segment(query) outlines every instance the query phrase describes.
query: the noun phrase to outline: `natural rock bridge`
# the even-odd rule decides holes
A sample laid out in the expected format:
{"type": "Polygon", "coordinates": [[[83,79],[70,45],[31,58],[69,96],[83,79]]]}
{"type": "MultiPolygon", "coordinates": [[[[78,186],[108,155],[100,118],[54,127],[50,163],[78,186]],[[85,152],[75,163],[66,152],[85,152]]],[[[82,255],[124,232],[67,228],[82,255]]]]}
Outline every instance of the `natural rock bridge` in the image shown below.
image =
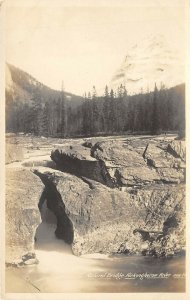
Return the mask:
{"type": "Polygon", "coordinates": [[[15,169],[8,169],[7,178],[7,204],[7,262],[12,262],[28,252],[33,252],[35,231],[40,221],[38,206],[41,211],[44,201],[49,209],[56,215],[57,223],[56,236],[72,245],[73,253],[77,255],[96,252],[105,253],[124,253],[163,256],[172,255],[182,250],[185,245],[185,142],[174,140],[169,141],[162,139],[139,137],[141,138],[117,139],[110,139],[100,142],[96,139],[90,143],[83,142],[55,147],[50,156],[55,163],[54,169],[44,166],[36,166],[29,170],[26,166],[15,169]],[[149,233],[150,239],[143,240],[142,231],[149,233]],[[160,233],[159,238],[151,231],[160,233]],[[11,184],[16,186],[14,193],[11,184]],[[12,250],[14,245],[14,254],[12,250]]]}

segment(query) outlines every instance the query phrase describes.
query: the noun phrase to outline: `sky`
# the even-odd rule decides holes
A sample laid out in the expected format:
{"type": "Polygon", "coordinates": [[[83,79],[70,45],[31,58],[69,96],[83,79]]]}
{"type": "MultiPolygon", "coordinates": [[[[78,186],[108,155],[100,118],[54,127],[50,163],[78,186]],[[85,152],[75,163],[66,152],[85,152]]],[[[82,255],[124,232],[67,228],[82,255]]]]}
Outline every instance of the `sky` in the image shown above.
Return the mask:
{"type": "Polygon", "coordinates": [[[184,46],[185,23],[184,6],[184,0],[165,1],[132,0],[127,1],[111,0],[106,2],[105,0],[97,1],[96,5],[92,5],[92,1],[70,1],[64,0],[60,1],[56,0],[50,2],[41,0],[30,0],[24,1],[15,0],[9,1],[6,10],[6,61],[20,68],[29,73],[37,79],[52,88],[60,90],[62,81],[64,82],[65,90],[79,95],[83,95],[85,91],[91,91],[93,86],[96,86],[97,91],[101,90],[104,86],[110,82],[115,72],[120,66],[125,57],[130,46],[137,43],[140,47],[140,40],[149,35],[155,34],[161,34],[165,35],[167,39],[173,41],[182,47],[184,46]]]}

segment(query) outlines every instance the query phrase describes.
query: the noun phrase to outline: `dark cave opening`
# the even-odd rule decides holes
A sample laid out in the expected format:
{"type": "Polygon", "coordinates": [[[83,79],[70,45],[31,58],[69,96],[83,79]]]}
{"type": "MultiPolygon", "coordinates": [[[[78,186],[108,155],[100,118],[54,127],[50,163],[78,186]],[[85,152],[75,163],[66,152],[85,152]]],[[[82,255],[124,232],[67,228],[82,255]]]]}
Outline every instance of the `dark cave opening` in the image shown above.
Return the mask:
{"type": "Polygon", "coordinates": [[[42,222],[46,223],[50,223],[56,225],[55,234],[56,237],[61,240],[70,245],[73,243],[74,235],[73,225],[71,221],[68,217],[65,211],[65,205],[59,192],[57,191],[56,186],[43,175],[36,172],[34,173],[39,176],[44,184],[45,186],[44,190],[40,198],[38,206],[41,214],[42,222]],[[46,211],[45,212],[44,207],[46,207],[46,211]]]}
{"type": "Polygon", "coordinates": [[[55,234],[58,239],[62,239],[63,240],[68,244],[72,244],[74,235],[73,232],[73,226],[65,211],[65,206],[63,202],[60,194],[57,190],[55,186],[53,184],[49,183],[50,184],[46,184],[46,186],[41,196],[39,203],[39,210],[41,211],[44,202],[45,200],[47,204],[47,208],[52,212],[53,212],[56,217],[57,223],[57,227],[55,231],[55,234]]]}

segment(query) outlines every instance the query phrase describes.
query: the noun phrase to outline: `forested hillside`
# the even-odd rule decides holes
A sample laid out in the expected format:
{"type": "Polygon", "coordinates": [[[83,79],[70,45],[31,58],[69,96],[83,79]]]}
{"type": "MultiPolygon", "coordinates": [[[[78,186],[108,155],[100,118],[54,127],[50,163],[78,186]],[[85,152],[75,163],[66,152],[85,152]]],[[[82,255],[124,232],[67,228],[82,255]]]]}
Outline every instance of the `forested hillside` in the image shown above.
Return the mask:
{"type": "Polygon", "coordinates": [[[91,93],[85,94],[83,100],[80,105],[71,107],[67,98],[67,94],[63,91],[59,93],[58,97],[52,98],[47,101],[42,101],[42,94],[36,91],[28,102],[16,101],[11,101],[7,93],[6,106],[6,128],[8,132],[23,132],[38,135],[58,137],[83,136],[106,134],[139,133],[145,133],[158,134],[162,132],[173,131],[180,132],[181,137],[184,133],[185,127],[185,86],[184,84],[168,89],[163,86],[159,90],[155,83],[155,88],[153,92],[141,93],[137,95],[129,96],[124,86],[120,86],[117,91],[109,90],[106,85],[104,95],[98,97],[94,86],[91,93]]]}
{"type": "MultiPolygon", "coordinates": [[[[9,102],[15,101],[30,104],[31,99],[37,95],[40,97],[41,102],[46,102],[60,98],[60,91],[52,89],[42,83],[26,72],[12,65],[7,63],[6,66],[6,101],[9,102]]],[[[65,91],[65,97],[69,102],[69,106],[74,107],[79,105],[83,99],[81,97],[65,91]]],[[[61,87],[61,81],[60,83],[60,89],[61,87]]]]}

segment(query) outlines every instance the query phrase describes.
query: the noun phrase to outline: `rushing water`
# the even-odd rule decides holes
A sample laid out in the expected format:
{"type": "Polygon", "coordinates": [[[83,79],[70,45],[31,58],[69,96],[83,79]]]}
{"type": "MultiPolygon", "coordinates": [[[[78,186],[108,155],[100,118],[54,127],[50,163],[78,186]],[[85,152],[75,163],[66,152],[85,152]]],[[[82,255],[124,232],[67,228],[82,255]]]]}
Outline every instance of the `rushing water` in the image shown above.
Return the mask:
{"type": "Polygon", "coordinates": [[[77,257],[73,255],[70,247],[61,240],[56,239],[54,233],[56,224],[43,222],[38,228],[36,234],[37,239],[36,246],[36,254],[40,262],[38,265],[28,266],[20,268],[8,268],[6,275],[6,292],[18,292],[22,293],[26,292],[59,293],[70,292],[74,293],[87,292],[111,293],[144,292],[185,292],[185,280],[184,276],[185,270],[185,256],[180,256],[172,258],[157,258],[138,256],[128,256],[120,255],[109,257],[103,255],[97,254],[81,257],[77,257]]]}

